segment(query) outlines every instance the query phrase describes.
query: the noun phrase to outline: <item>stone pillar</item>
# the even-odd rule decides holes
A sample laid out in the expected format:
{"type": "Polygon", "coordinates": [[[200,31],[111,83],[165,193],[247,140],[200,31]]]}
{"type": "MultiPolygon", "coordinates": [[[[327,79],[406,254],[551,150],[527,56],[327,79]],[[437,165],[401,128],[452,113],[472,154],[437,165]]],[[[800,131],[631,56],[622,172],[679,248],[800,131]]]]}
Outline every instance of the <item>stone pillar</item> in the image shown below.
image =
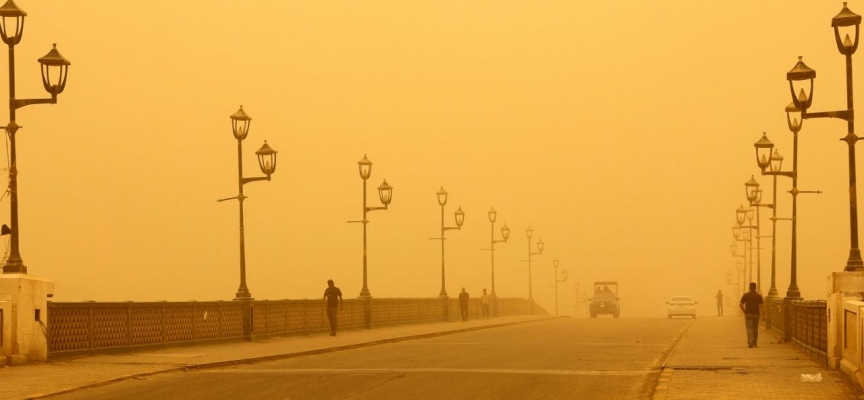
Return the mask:
{"type": "Polygon", "coordinates": [[[827,335],[827,356],[828,366],[833,369],[839,369],[842,365],[843,359],[845,328],[844,320],[845,316],[844,302],[850,300],[861,300],[864,292],[864,272],[835,272],[831,274],[829,281],[827,305],[828,320],[827,335]]]}
{"type": "Polygon", "coordinates": [[[47,298],[53,296],[55,282],[26,274],[12,273],[10,274],[0,274],[0,313],[2,313],[2,353],[3,357],[0,362],[7,362],[13,365],[48,361],[48,338],[47,323],[48,319],[47,298]]]}

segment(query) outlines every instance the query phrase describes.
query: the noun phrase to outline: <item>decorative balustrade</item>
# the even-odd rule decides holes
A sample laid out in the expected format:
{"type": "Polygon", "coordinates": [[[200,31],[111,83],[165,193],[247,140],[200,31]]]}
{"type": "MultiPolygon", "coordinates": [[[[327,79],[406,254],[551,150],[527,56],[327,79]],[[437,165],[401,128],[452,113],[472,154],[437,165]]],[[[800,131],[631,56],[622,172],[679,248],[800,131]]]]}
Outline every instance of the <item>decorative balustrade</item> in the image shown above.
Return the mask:
{"type": "MultiPolygon", "coordinates": [[[[329,330],[325,304],[322,300],[305,300],[186,302],[112,302],[48,303],[48,346],[50,355],[60,355],[172,345],[248,339],[261,336],[303,334],[329,330]]],[[[459,304],[457,299],[423,298],[373,298],[370,302],[371,321],[373,326],[415,323],[441,322],[445,319],[444,307],[450,307],[449,320],[459,320],[459,304]]],[[[366,307],[364,299],[349,299],[343,301],[343,310],[339,314],[339,329],[364,328],[366,307]]],[[[545,311],[525,299],[511,298],[498,298],[498,315],[545,314],[545,311]]],[[[474,319],[481,315],[479,299],[469,301],[469,318],[474,319]]]]}
{"type": "Polygon", "coordinates": [[[787,341],[792,341],[806,352],[823,360],[827,360],[827,303],[821,300],[817,301],[785,301],[781,299],[766,299],[764,320],[767,328],[772,329],[787,341]]]}

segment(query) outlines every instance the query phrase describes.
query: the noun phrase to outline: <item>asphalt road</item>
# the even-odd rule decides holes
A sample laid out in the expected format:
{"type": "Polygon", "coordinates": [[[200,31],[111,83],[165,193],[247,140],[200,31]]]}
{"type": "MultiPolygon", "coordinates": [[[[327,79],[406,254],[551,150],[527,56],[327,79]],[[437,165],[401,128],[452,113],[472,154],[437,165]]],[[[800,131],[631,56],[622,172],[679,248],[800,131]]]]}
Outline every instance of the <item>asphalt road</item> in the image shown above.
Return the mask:
{"type": "Polygon", "coordinates": [[[340,352],[235,366],[150,376],[144,379],[124,381],[58,396],[51,399],[275,399],[279,400],[356,399],[640,399],[649,399],[659,375],[659,367],[677,339],[690,324],[690,320],[646,319],[573,319],[567,318],[381,345],[340,352]]]}

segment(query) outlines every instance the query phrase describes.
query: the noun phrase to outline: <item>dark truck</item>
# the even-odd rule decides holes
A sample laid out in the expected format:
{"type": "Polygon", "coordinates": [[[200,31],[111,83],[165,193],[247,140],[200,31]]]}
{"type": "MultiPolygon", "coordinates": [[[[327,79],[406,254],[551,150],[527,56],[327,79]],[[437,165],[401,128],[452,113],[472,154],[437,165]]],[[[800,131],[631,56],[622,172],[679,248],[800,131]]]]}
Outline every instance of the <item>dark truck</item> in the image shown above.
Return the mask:
{"type": "Polygon", "coordinates": [[[594,291],[593,296],[589,299],[590,303],[589,308],[591,318],[596,318],[597,315],[611,315],[615,318],[619,317],[620,310],[618,292],[618,284],[614,281],[599,281],[594,283],[594,291]]]}

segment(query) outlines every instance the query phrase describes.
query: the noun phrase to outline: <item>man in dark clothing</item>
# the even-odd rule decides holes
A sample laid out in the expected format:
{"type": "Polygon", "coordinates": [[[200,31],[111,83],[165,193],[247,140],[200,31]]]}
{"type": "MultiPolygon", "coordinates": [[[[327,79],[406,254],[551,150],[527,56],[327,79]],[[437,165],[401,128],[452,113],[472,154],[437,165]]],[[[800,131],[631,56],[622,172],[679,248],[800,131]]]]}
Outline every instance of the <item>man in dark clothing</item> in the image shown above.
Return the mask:
{"type": "Polygon", "coordinates": [[[328,286],[325,290],[323,299],[327,305],[327,314],[329,321],[331,331],[330,336],[335,336],[338,328],[338,312],[342,310],[342,294],[340,289],[334,286],[334,280],[327,280],[328,286]]]}
{"type": "Polygon", "coordinates": [[[462,320],[464,322],[468,322],[468,313],[469,295],[463,286],[462,291],[459,295],[459,301],[462,320]]]}
{"type": "Polygon", "coordinates": [[[748,339],[748,348],[757,347],[758,335],[758,327],[760,316],[763,310],[763,299],[761,295],[756,292],[756,284],[752,282],[749,285],[749,291],[742,296],[739,306],[744,313],[745,319],[745,323],[748,339]]]}

